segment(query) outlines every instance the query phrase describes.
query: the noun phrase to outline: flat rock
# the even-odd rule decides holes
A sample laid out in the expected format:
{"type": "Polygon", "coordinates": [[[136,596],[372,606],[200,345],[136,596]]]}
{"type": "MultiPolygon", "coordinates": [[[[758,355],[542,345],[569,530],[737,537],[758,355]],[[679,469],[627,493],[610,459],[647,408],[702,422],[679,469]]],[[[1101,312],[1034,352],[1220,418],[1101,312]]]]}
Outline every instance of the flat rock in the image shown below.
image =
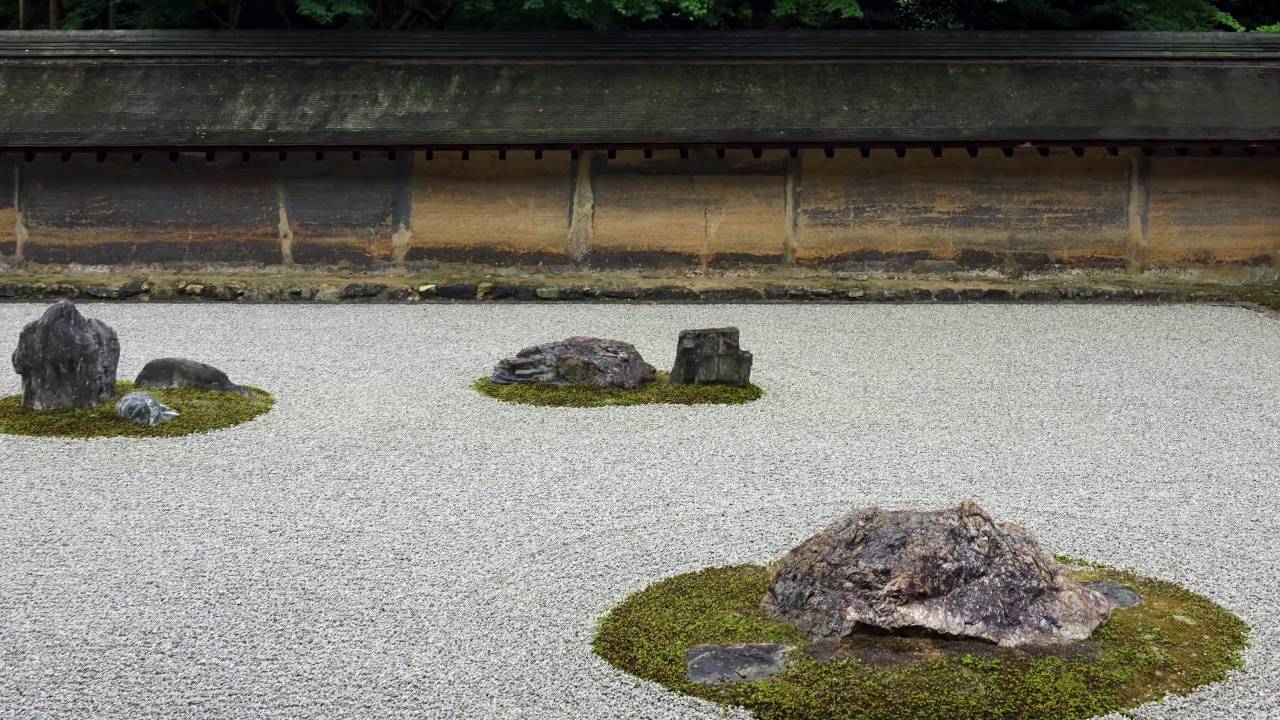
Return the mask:
{"type": "Polygon", "coordinates": [[[575,336],[562,341],[544,344],[523,349],[516,356],[499,361],[491,377],[492,382],[501,384],[536,383],[556,385],[586,385],[599,388],[624,389],[636,389],[656,378],[656,369],[645,361],[633,345],[622,341],[588,337],[575,336]]]}
{"type": "Polygon", "coordinates": [[[762,606],[768,616],[794,625],[813,641],[835,642],[866,626],[892,631],[919,629],[949,636],[981,638],[1005,647],[1063,644],[1085,640],[1109,618],[1111,604],[1104,595],[1077,582],[1069,568],[1055,561],[1024,528],[1012,523],[996,523],[973,501],[963,501],[959,507],[935,511],[886,511],[875,507],[855,509],[784,556],[772,578],[762,606]]]}
{"type": "Polygon", "coordinates": [[[690,681],[702,684],[718,684],[740,682],[752,682],[765,679],[782,672],[785,668],[786,659],[792,648],[786,645],[774,644],[746,644],[724,645],[705,644],[692,647],[686,652],[686,673],[690,681]]]}
{"type": "Polygon", "coordinates": [[[152,395],[142,392],[130,392],[122,397],[116,404],[117,416],[127,421],[145,425],[152,426],[167,422],[180,415],[177,411],[161,403],[152,395]]]}
{"type": "Polygon", "coordinates": [[[16,372],[22,376],[22,405],[33,410],[64,410],[97,406],[110,401],[115,392],[116,374],[120,348],[116,332],[100,320],[84,318],[70,301],[63,300],[48,308],[40,319],[27,324],[21,332],[17,348],[12,355],[12,363],[16,372]]]}
{"type": "Polygon", "coordinates": [[[233,392],[247,396],[252,393],[246,388],[232,382],[224,372],[212,366],[191,360],[179,358],[163,358],[149,361],[135,378],[135,385],[139,387],[163,389],[182,388],[224,392],[233,392]]]}
{"type": "Polygon", "coordinates": [[[720,384],[743,386],[749,385],[752,362],[752,354],[739,347],[739,330],[734,327],[684,330],[679,335],[676,359],[671,374],[671,383],[693,385],[720,384]]]}
{"type": "Polygon", "coordinates": [[[1123,584],[1103,580],[1084,583],[1085,587],[1089,588],[1104,595],[1114,608],[1125,609],[1133,607],[1141,603],[1142,599],[1139,593],[1131,587],[1123,584]]]}

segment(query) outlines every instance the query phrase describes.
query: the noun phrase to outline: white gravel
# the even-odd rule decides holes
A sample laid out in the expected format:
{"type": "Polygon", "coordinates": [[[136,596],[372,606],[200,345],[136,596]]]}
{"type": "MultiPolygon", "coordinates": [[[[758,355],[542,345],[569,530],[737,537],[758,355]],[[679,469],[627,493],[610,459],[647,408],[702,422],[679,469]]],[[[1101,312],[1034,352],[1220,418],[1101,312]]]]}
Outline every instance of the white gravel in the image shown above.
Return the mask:
{"type": "MultiPolygon", "coordinates": [[[[1255,627],[1247,669],[1230,682],[1141,712],[1141,718],[1272,718],[1280,716],[1280,629],[1277,572],[1280,561],[1280,321],[1226,307],[1079,305],[655,306],[583,305],[258,306],[194,305],[86,305],[85,312],[114,326],[122,339],[121,378],[130,378],[153,356],[184,355],[222,367],[236,380],[272,389],[279,402],[267,416],[231,430],[178,439],[65,441],[0,436],[0,718],[723,718],[721,709],[620,675],[589,652],[596,621],[609,607],[658,578],[711,565],[769,561],[853,505],[938,508],[971,496],[999,518],[1019,520],[1053,549],[1175,580],[1224,604],[1255,627]],[[629,339],[660,369],[672,363],[678,329],[737,323],[767,397],[751,406],[548,409],[501,404],[467,388],[503,354],[574,333],[629,339]]],[[[43,307],[0,304],[0,356],[43,307]]],[[[18,376],[0,372],[0,396],[19,391],[18,376]]]]}

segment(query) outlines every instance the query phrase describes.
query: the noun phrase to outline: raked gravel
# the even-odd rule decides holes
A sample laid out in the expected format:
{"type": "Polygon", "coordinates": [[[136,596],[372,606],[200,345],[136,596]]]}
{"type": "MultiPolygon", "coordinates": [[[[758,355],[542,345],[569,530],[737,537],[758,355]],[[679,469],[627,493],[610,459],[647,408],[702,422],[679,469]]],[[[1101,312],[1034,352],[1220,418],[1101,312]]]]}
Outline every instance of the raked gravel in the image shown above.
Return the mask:
{"type": "MultiPolygon", "coordinates": [[[[1227,683],[1139,712],[1141,718],[1280,718],[1280,320],[1247,310],[1212,306],[1022,305],[712,306],[528,305],[282,306],[84,305],[120,333],[122,379],[158,356],[191,356],[276,393],[276,408],[248,425],[188,438],[68,441],[0,436],[0,718],[707,718],[725,717],[719,708],[627,677],[590,653],[594,627],[607,608],[657,579],[707,566],[771,560],[853,505],[936,508],[973,497],[997,517],[1024,523],[1050,548],[1183,583],[1240,614],[1255,628],[1246,670],[1227,683]],[[660,369],[671,365],[680,328],[738,324],[766,398],[747,406],[556,409],[501,404],[467,388],[502,356],[532,344],[583,333],[629,340],[660,369]]],[[[0,304],[0,354],[3,358],[41,305],[0,304]]],[[[18,376],[0,371],[0,396],[19,391],[18,376]]]]}

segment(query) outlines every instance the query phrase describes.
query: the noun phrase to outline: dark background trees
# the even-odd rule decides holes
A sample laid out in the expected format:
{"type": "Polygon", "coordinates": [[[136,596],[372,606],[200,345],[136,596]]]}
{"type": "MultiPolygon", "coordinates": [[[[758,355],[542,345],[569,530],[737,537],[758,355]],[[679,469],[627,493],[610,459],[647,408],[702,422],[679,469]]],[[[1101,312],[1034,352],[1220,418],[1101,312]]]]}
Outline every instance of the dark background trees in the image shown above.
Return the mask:
{"type": "Polygon", "coordinates": [[[723,28],[1020,29],[1037,30],[1280,31],[1280,0],[0,0],[0,27],[80,29],[127,28],[310,28],[475,30],[723,28]]]}

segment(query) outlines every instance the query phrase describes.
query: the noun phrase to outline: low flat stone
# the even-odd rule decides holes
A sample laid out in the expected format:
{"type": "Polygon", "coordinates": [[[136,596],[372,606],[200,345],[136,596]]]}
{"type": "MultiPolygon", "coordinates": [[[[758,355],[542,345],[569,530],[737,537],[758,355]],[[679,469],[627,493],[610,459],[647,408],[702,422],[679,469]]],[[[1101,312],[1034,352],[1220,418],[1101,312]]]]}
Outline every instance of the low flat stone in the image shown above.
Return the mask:
{"type": "Polygon", "coordinates": [[[372,298],[380,296],[386,289],[387,285],[379,283],[365,283],[351,283],[344,286],[339,294],[339,299],[351,299],[372,298]]]}
{"type": "Polygon", "coordinates": [[[22,405],[33,410],[64,410],[97,406],[110,401],[115,392],[116,374],[120,348],[116,333],[102,321],[83,317],[71,302],[63,300],[48,308],[41,318],[26,325],[20,335],[18,345],[12,356],[13,369],[22,376],[22,405]]]}
{"type": "Polygon", "coordinates": [[[749,384],[752,361],[752,354],[741,349],[739,343],[739,330],[735,327],[683,330],[679,336],[676,358],[671,374],[671,383],[678,385],[696,385],[719,384],[742,386],[749,384]]]}
{"type": "Polygon", "coordinates": [[[1114,608],[1124,609],[1134,607],[1142,602],[1141,596],[1130,586],[1110,581],[1101,580],[1084,583],[1084,586],[1104,595],[1114,608]]]}
{"type": "Polygon", "coordinates": [[[702,684],[717,684],[760,681],[784,671],[787,658],[792,648],[786,645],[774,644],[746,644],[724,645],[705,644],[692,647],[686,652],[686,673],[690,681],[702,684]]]}
{"type": "Polygon", "coordinates": [[[152,395],[142,392],[132,392],[123,396],[116,404],[117,416],[127,421],[145,425],[153,426],[167,422],[180,415],[177,411],[161,403],[152,395]]]}
{"type": "Polygon", "coordinates": [[[135,385],[139,387],[164,389],[183,388],[224,392],[233,392],[248,396],[252,394],[250,390],[232,382],[224,372],[212,366],[187,359],[177,358],[163,358],[149,361],[135,379],[135,385]]]}
{"type": "Polygon", "coordinates": [[[576,336],[564,340],[523,349],[516,356],[499,361],[491,377],[491,381],[500,384],[517,384],[586,385],[599,388],[636,389],[656,378],[656,369],[645,361],[633,345],[622,341],[588,337],[576,336]]]}
{"type": "Polygon", "coordinates": [[[921,630],[949,636],[981,638],[1005,647],[1065,644],[1085,640],[1110,617],[1111,604],[1106,596],[1079,583],[1068,567],[1055,561],[1024,528],[1009,522],[997,524],[971,500],[955,508],[933,511],[888,511],[873,507],[855,509],[784,556],[773,575],[761,607],[767,616],[794,625],[814,642],[835,642],[867,626],[893,632],[921,630]]]}

